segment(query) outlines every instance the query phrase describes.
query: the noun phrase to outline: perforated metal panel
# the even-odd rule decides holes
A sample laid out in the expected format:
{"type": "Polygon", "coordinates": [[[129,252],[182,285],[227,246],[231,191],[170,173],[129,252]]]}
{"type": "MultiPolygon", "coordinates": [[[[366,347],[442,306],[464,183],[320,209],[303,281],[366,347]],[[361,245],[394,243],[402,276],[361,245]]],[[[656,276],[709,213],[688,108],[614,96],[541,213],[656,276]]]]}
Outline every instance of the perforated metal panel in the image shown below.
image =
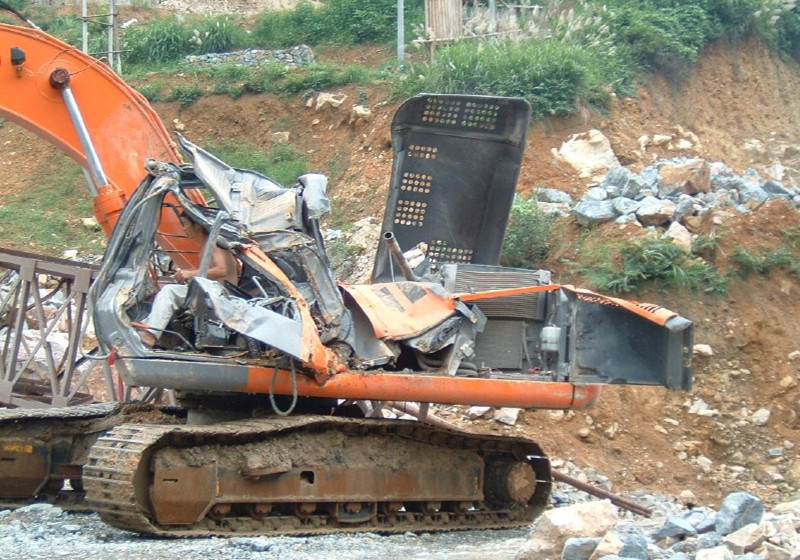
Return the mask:
{"type": "MultiPolygon", "coordinates": [[[[435,263],[468,263],[497,264],[520,169],[531,108],[524,99],[453,95],[420,95],[405,102],[396,113],[392,125],[394,161],[390,190],[383,222],[383,233],[392,231],[404,252],[423,242],[428,246],[428,259],[435,263]]],[[[386,246],[380,245],[376,259],[372,280],[381,281],[391,280],[386,246]]]]}

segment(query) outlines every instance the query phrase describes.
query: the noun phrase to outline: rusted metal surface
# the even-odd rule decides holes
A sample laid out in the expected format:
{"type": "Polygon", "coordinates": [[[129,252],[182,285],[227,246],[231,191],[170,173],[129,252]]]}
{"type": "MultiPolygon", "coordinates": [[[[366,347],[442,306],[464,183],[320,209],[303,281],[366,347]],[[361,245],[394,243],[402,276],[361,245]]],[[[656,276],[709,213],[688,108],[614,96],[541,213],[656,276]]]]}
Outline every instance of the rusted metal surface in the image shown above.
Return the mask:
{"type": "MultiPolygon", "coordinates": [[[[88,319],[86,313],[87,293],[98,268],[87,264],[7,249],[0,248],[0,277],[5,279],[0,295],[0,404],[23,407],[67,406],[91,402],[92,398],[85,384],[93,366],[81,355],[82,335],[88,319]],[[61,357],[54,353],[51,341],[58,329],[66,333],[68,345],[61,357]],[[47,275],[53,288],[40,290],[40,275],[47,275]],[[26,342],[24,335],[25,330],[34,330],[37,342],[26,342]],[[44,359],[35,360],[37,355],[44,359]]],[[[108,394],[111,400],[117,399],[110,372],[106,366],[104,373],[108,394]]]]}
{"type": "Polygon", "coordinates": [[[605,499],[609,499],[614,505],[648,518],[652,516],[652,510],[640,505],[633,501],[583,482],[575,478],[558,471],[553,471],[553,478],[559,482],[563,482],[594,496],[605,499]]]}
{"type": "Polygon", "coordinates": [[[546,507],[550,486],[549,464],[537,445],[525,439],[468,435],[415,423],[306,416],[284,419],[252,420],[212,426],[118,426],[93,447],[84,474],[88,500],[106,522],[124,529],[155,535],[180,536],[250,534],[314,534],[361,531],[401,532],[409,530],[443,530],[525,526],[546,507]],[[260,476],[244,476],[241,465],[259,456],[262,463],[286,464],[288,470],[260,476]],[[490,480],[506,491],[487,490],[490,480]]]}
{"type": "Polygon", "coordinates": [[[50,502],[72,509],[82,509],[83,496],[81,480],[81,466],[86,460],[88,449],[105,427],[104,420],[118,410],[117,405],[98,404],[65,408],[0,410],[0,504],[9,508],[27,504],[36,500],[50,502]],[[65,487],[66,480],[70,482],[69,487],[65,487]]]}

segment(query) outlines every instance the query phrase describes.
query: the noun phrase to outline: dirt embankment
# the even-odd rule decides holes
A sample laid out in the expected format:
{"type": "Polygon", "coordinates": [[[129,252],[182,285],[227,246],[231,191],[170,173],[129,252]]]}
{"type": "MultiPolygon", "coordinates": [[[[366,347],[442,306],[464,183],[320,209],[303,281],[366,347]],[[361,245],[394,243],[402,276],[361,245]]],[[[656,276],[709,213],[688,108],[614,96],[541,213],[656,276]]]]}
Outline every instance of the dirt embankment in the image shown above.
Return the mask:
{"type": "MultiPolygon", "coordinates": [[[[797,277],[777,272],[733,282],[728,297],[651,291],[640,298],[661,303],[696,321],[696,342],[711,345],[714,355],[695,360],[695,389],[678,394],[652,388],[608,387],[596,409],[579,413],[524,412],[515,428],[502,428],[492,421],[481,423],[481,429],[522,431],[536,436],[551,456],[590,466],[609,476],[618,489],[647,488],[671,494],[690,487],[701,500],[714,501],[730,489],[750,489],[767,499],[789,499],[800,485],[800,461],[795,459],[800,441],[800,358],[789,359],[800,348],[800,284],[797,277]],[[771,413],[763,426],[753,421],[753,412],[763,408],[771,413]],[[709,406],[706,413],[689,412],[699,399],[709,406]]],[[[800,169],[800,71],[796,65],[784,63],[756,41],[734,46],[722,44],[707,49],[696,68],[677,83],[655,75],[640,87],[636,98],[616,99],[610,112],[604,115],[582,111],[568,119],[547,119],[533,124],[519,184],[521,194],[537,186],[559,188],[579,198],[588,183],[550,153],[572,134],[596,128],[608,136],[621,162],[637,171],[659,156],[702,156],[711,161],[724,161],[739,174],[752,166],[762,171],[777,158],[788,168],[800,169]],[[638,140],[641,135],[672,132],[677,125],[697,135],[700,144],[685,152],[640,151],[638,140]]],[[[184,110],[176,103],[160,103],[155,107],[168,126],[177,119],[186,125],[184,133],[195,142],[233,138],[268,148],[288,131],[290,144],[308,154],[311,168],[329,174],[335,211],[329,225],[349,224],[364,216],[382,217],[391,167],[389,124],[397,103],[390,101],[389,88],[355,86],[342,89],[349,98],[339,107],[314,111],[301,99],[247,94],[235,100],[223,96],[205,97],[184,110]],[[367,123],[350,123],[349,107],[365,96],[373,113],[367,123]]],[[[785,231],[798,224],[800,215],[787,205],[775,201],[748,215],[735,214],[709,227],[723,236],[716,256],[721,267],[735,248],[777,247],[785,231]]],[[[0,129],[0,203],[10,192],[37,187],[25,182],[36,172],[38,153],[49,148],[28,133],[8,124],[0,129]]],[[[571,242],[582,233],[567,219],[559,257],[576,258],[571,242]]],[[[331,50],[318,52],[319,59],[359,59],[365,51],[331,50]]],[[[588,234],[613,239],[630,233],[611,223],[588,234]]],[[[568,271],[555,259],[552,266],[564,281],[568,271]]],[[[450,408],[443,413],[454,419],[463,412],[450,408]]]]}

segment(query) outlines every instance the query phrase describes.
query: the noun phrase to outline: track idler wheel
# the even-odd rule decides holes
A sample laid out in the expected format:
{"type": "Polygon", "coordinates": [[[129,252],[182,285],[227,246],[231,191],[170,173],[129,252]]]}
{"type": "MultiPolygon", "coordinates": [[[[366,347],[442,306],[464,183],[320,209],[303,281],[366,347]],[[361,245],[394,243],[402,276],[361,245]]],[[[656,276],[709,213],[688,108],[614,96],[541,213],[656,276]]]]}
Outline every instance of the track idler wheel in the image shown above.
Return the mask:
{"type": "Polygon", "coordinates": [[[247,513],[254,519],[260,520],[266,518],[272,511],[272,505],[268,503],[249,503],[246,507],[247,513]]]}
{"type": "Polygon", "coordinates": [[[316,510],[316,503],[305,502],[301,503],[294,504],[292,508],[294,515],[300,519],[308,519],[313,515],[316,510]]]}
{"type": "Polygon", "coordinates": [[[536,489],[537,479],[535,471],[529,463],[502,458],[488,461],[485,482],[485,493],[487,502],[494,507],[508,507],[527,504],[533,497],[536,489]]]}
{"type": "Polygon", "coordinates": [[[216,521],[221,521],[230,514],[232,509],[230,504],[216,504],[212,506],[208,513],[208,517],[216,521]]]}

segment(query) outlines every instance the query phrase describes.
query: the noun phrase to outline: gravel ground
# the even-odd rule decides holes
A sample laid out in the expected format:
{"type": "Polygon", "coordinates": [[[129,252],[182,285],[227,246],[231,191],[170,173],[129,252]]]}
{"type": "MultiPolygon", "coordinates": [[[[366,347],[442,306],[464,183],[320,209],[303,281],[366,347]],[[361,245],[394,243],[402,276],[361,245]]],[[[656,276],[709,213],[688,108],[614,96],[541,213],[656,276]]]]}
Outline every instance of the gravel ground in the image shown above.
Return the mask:
{"type": "Polygon", "coordinates": [[[0,559],[9,560],[70,559],[163,560],[179,558],[192,559],[206,557],[242,560],[279,558],[283,560],[331,560],[337,558],[359,559],[404,560],[503,560],[514,558],[528,535],[528,530],[469,531],[431,534],[427,533],[385,536],[369,533],[357,535],[333,535],[303,538],[281,537],[182,539],[150,539],[104,525],[96,514],[70,513],[46,504],[36,504],[16,510],[0,510],[0,559]]]}

